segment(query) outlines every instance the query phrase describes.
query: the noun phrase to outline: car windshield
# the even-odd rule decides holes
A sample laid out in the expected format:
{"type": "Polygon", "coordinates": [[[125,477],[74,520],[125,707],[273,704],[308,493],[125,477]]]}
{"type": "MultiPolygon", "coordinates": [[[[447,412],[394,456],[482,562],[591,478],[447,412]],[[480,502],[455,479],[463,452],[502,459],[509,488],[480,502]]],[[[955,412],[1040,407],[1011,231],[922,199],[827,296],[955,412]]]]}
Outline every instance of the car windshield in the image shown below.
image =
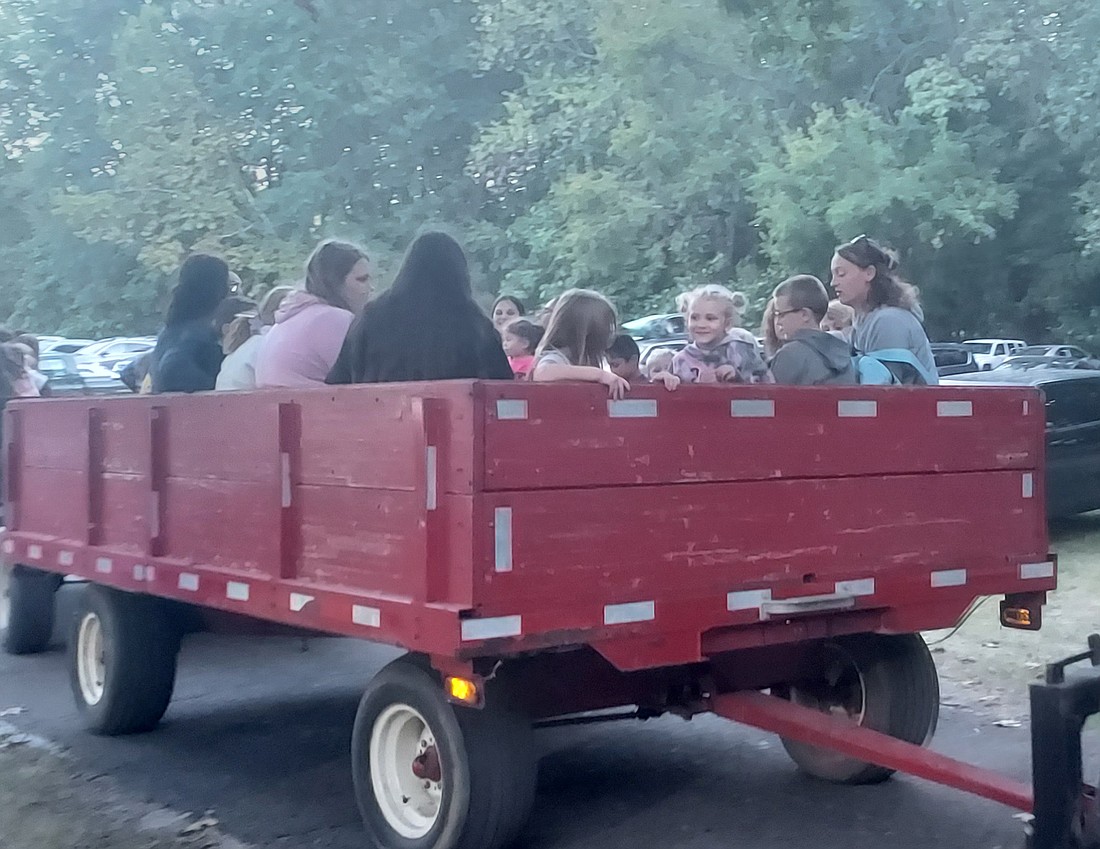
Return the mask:
{"type": "Polygon", "coordinates": [[[1047,346],[1028,346],[1018,351],[1017,354],[1021,355],[1036,356],[1045,356],[1049,355],[1051,349],[1047,346]]]}
{"type": "Polygon", "coordinates": [[[991,354],[993,347],[992,343],[978,342],[965,342],[961,345],[974,354],[991,354]]]}

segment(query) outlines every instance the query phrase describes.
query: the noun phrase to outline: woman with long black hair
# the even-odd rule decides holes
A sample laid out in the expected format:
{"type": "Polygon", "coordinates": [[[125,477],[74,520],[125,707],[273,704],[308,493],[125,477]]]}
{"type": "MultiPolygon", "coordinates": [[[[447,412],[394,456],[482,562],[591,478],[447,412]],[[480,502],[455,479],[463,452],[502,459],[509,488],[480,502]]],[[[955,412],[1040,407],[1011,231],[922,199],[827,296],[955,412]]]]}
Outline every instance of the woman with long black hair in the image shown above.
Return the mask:
{"type": "Polygon", "coordinates": [[[412,243],[390,289],[366,306],[349,330],[345,342],[326,382],[333,384],[468,379],[512,380],[513,375],[496,329],[473,299],[467,259],[459,243],[443,232],[426,232],[412,243]]]}
{"type": "Polygon", "coordinates": [[[179,283],[173,292],[165,323],[151,357],[149,371],[153,393],[206,391],[214,389],[223,358],[220,340],[213,324],[215,312],[229,293],[230,270],[224,259],[207,254],[194,254],[186,259],[179,272],[179,283]]]}

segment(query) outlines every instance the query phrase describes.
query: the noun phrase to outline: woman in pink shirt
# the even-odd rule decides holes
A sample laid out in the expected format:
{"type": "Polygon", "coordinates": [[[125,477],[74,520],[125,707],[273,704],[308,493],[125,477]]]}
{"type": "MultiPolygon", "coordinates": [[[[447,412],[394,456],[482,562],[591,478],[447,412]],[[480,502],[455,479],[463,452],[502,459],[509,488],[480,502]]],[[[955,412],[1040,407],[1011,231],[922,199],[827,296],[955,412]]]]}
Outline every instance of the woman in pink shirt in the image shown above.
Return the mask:
{"type": "Polygon", "coordinates": [[[275,316],[275,324],[266,335],[257,356],[255,367],[257,388],[323,386],[326,377],[336,360],[353,319],[369,299],[374,270],[366,253],[355,245],[336,241],[325,241],[315,250],[306,267],[305,288],[292,293],[285,298],[275,316]]]}

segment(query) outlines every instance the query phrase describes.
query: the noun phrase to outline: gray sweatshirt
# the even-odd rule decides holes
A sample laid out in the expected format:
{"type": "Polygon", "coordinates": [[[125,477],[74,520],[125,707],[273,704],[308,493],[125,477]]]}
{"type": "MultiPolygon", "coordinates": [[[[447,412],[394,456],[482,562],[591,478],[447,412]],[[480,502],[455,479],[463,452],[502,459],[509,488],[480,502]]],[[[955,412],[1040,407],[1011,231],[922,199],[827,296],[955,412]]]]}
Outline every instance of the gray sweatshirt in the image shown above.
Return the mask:
{"type": "Polygon", "coordinates": [[[797,332],[791,340],[781,347],[771,362],[770,368],[777,384],[805,386],[824,385],[850,385],[858,382],[849,345],[844,339],[819,330],[804,329],[797,332]]]}
{"type": "Polygon", "coordinates": [[[936,374],[936,366],[928,338],[919,319],[913,312],[899,307],[887,306],[877,308],[866,314],[856,314],[852,343],[859,353],[869,353],[886,349],[902,349],[910,351],[919,362],[932,374],[936,374]]]}

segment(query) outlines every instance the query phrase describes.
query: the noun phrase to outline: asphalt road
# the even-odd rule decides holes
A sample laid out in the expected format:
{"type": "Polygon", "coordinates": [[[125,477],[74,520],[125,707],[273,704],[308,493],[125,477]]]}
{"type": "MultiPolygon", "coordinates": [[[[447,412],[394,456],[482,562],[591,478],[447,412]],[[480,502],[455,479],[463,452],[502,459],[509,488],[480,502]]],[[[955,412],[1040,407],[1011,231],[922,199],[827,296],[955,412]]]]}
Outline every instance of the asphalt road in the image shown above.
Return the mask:
{"type": "MultiPolygon", "coordinates": [[[[136,801],[201,813],[212,808],[224,831],[257,848],[364,849],[350,784],[349,740],[358,698],[370,676],[395,653],[353,641],[204,637],[192,637],[183,648],[175,699],[160,730],[144,735],[103,740],[83,733],[71,697],[63,651],[23,659],[0,655],[0,708],[25,707],[13,723],[64,745],[85,773],[107,775],[136,801]]],[[[670,717],[656,720],[543,731],[538,734],[543,752],[536,809],[521,845],[530,849],[609,849],[771,847],[857,849],[955,847],[970,849],[1022,846],[1022,825],[1010,809],[907,777],[875,787],[835,787],[797,774],[776,738],[707,716],[688,722],[670,717]]],[[[942,751],[1026,780],[1029,770],[1027,728],[995,728],[990,719],[964,709],[945,707],[934,746],[942,751]]]]}

